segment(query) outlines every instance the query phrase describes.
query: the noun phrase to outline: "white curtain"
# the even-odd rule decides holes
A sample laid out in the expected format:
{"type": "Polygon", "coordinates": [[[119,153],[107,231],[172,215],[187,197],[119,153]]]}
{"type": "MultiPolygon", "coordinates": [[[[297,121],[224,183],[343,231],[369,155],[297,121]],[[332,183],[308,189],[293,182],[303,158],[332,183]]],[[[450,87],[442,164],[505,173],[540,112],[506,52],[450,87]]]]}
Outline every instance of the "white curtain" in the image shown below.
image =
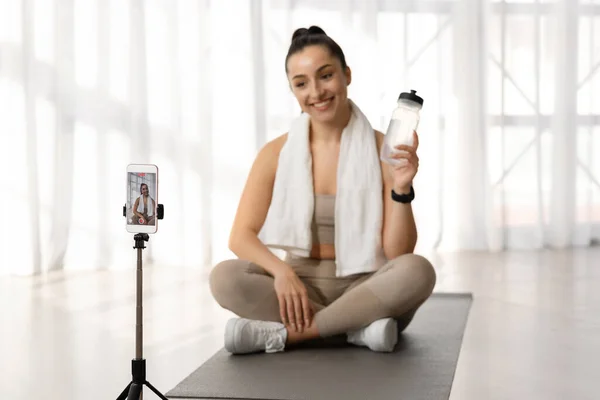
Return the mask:
{"type": "Polygon", "coordinates": [[[123,214],[127,163],[151,163],[159,165],[159,202],[165,206],[165,217],[144,253],[146,264],[207,267],[232,255],[227,248],[227,239],[239,197],[252,161],[262,144],[285,132],[300,110],[289,90],[283,63],[293,30],[318,24],[340,44],[354,73],[349,95],[366,113],[375,128],[385,131],[399,92],[415,89],[425,100],[419,132],[421,168],[415,184],[417,199],[414,205],[420,236],[417,250],[422,253],[471,249],[490,251],[593,245],[600,236],[600,0],[532,0],[522,1],[432,0],[411,1],[313,0],[0,0],[0,274],[36,274],[58,269],[134,268],[133,236],[125,231],[123,214]]]}

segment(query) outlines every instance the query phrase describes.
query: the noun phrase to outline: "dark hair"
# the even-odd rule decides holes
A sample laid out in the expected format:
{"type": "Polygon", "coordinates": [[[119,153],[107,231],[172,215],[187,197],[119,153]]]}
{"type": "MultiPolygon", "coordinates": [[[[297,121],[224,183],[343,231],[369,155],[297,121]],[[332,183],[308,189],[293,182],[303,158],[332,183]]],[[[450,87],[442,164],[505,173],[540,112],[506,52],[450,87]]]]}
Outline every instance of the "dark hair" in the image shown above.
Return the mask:
{"type": "Polygon", "coordinates": [[[288,71],[287,64],[289,58],[294,54],[304,49],[305,47],[313,45],[320,45],[326,47],[332,55],[340,61],[342,69],[346,70],[347,66],[344,54],[339,45],[330,37],[325,33],[323,29],[317,26],[312,26],[309,28],[299,28],[293,33],[291,43],[285,61],[285,70],[288,71]]]}

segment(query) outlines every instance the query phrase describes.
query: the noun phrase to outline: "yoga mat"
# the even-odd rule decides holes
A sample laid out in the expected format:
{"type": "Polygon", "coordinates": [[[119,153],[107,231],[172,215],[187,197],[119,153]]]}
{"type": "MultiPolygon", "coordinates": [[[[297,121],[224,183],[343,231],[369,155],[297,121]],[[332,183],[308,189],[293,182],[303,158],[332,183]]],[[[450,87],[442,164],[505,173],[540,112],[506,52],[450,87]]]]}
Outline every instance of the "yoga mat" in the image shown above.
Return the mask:
{"type": "Polygon", "coordinates": [[[456,294],[434,293],[421,307],[406,330],[399,335],[399,341],[394,353],[375,353],[366,348],[348,345],[326,347],[320,346],[290,349],[280,353],[269,354],[263,353],[239,355],[232,355],[223,349],[219,351],[165,395],[171,399],[248,399],[281,400],[349,399],[365,400],[392,399],[429,400],[448,399],[450,392],[472,298],[471,294],[456,294]]]}

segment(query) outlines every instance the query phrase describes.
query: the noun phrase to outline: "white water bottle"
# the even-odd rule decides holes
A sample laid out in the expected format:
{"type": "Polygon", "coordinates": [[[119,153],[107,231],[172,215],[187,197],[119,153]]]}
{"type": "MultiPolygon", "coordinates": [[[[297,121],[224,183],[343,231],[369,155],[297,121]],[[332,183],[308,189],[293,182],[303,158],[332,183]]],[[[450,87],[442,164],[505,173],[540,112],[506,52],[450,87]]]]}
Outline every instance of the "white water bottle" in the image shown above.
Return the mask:
{"type": "Polygon", "coordinates": [[[416,95],[416,90],[411,90],[411,93],[404,92],[400,94],[397,102],[397,106],[392,115],[384,140],[381,151],[380,158],[383,162],[396,166],[402,165],[407,160],[403,159],[394,159],[392,156],[402,151],[394,148],[399,145],[404,145],[413,146],[413,131],[417,130],[420,118],[420,113],[423,103],[423,99],[416,95]]]}

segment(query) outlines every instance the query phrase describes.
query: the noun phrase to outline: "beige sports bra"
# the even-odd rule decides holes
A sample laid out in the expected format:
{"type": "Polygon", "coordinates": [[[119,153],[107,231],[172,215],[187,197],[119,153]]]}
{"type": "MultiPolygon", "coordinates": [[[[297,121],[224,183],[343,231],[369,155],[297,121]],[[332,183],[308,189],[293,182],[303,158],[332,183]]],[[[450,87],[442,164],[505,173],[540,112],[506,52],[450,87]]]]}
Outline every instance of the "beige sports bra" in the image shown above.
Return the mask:
{"type": "Polygon", "coordinates": [[[328,195],[316,194],[314,200],[314,211],[312,225],[312,230],[313,244],[334,244],[335,234],[335,205],[336,195],[328,195]]]}

